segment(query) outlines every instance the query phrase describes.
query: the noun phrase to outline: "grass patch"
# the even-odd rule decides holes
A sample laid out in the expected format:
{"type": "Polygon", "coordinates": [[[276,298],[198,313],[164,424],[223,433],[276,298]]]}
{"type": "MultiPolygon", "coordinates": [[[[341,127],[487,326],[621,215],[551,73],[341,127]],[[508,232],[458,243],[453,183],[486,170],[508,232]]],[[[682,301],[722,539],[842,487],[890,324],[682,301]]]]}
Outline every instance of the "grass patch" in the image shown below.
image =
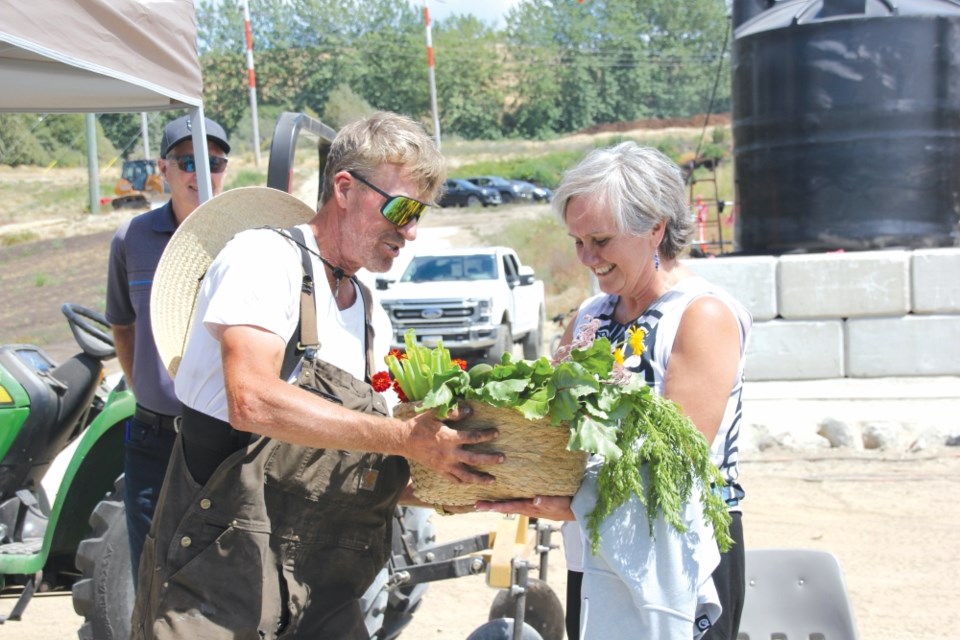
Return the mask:
{"type": "Polygon", "coordinates": [[[28,230],[26,230],[0,236],[0,246],[7,247],[35,241],[40,239],[40,236],[35,232],[28,230]]]}
{"type": "Polygon", "coordinates": [[[230,174],[227,183],[223,189],[226,190],[251,186],[266,186],[266,170],[250,169],[243,169],[230,174]]]}

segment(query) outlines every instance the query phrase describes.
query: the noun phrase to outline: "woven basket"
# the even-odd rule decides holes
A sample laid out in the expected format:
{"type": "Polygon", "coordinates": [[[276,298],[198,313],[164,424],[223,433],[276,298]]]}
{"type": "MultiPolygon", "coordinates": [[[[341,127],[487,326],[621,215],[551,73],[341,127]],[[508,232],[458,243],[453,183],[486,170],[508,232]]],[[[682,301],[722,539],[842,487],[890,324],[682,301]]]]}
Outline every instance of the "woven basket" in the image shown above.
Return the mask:
{"type": "MultiPolygon", "coordinates": [[[[557,427],[551,426],[548,419],[528,420],[512,408],[500,408],[477,402],[472,402],[473,414],[467,419],[447,424],[458,430],[495,428],[499,429],[499,437],[491,444],[469,445],[470,450],[486,452],[503,452],[506,460],[501,464],[477,466],[477,469],[495,476],[496,482],[490,485],[468,484],[454,484],[426,466],[410,461],[411,475],[415,495],[427,503],[447,505],[468,505],[480,500],[500,500],[518,498],[529,498],[539,495],[573,495],[579,487],[588,455],[583,452],[572,452],[565,450],[570,434],[565,424],[557,427]]],[[[413,417],[416,405],[407,402],[394,408],[394,416],[403,419],[413,417]]]]}

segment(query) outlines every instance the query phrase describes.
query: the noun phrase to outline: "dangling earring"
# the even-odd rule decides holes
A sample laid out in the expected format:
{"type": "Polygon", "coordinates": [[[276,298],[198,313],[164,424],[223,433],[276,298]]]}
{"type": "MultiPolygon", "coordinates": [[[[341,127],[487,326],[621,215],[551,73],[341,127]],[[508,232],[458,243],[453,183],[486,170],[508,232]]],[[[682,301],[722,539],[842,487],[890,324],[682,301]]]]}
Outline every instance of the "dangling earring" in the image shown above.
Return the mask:
{"type": "Polygon", "coordinates": [[[660,259],[658,251],[656,251],[654,257],[654,261],[655,271],[659,271],[660,267],[660,259]]]}

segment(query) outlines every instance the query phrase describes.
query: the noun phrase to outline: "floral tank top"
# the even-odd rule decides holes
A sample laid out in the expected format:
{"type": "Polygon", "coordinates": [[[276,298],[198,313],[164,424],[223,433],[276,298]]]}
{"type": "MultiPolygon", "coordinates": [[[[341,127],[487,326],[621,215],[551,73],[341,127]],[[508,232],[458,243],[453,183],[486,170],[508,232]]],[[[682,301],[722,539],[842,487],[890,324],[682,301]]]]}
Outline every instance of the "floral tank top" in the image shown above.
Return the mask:
{"type": "Polygon", "coordinates": [[[700,296],[708,295],[717,298],[728,306],[738,321],[741,340],[741,355],[737,378],[729,396],[721,424],[711,447],[711,458],[729,485],[736,484],[739,474],[738,440],[742,419],[742,396],[745,347],[752,324],[752,317],[745,307],[726,292],[699,277],[689,277],[682,280],[659,298],[631,323],[622,325],[613,319],[613,312],[620,297],[602,294],[587,299],[581,306],[577,314],[574,335],[589,318],[599,320],[596,338],[607,337],[612,344],[624,343],[624,367],[642,376],[655,393],[662,395],[665,377],[674,343],[683,314],[689,305],[700,296]],[[629,345],[628,330],[638,328],[645,330],[644,351],[639,355],[634,354],[629,345]]]}

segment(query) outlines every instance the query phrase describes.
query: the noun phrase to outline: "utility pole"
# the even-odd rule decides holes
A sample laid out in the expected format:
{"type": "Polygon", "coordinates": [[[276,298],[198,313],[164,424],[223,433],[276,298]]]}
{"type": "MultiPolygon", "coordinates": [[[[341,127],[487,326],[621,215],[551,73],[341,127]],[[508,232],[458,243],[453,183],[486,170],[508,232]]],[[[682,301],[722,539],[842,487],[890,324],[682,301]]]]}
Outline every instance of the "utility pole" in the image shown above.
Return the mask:
{"type": "Polygon", "coordinates": [[[438,150],[441,146],[441,141],[435,78],[433,49],[432,45],[431,26],[428,6],[425,2],[424,7],[424,16],[426,37],[428,68],[428,73],[433,119],[435,140],[438,150]]]}
{"type": "Polygon", "coordinates": [[[143,144],[144,157],[147,161],[151,158],[150,153],[148,130],[148,120],[146,112],[141,112],[141,132],[143,144]]]}
{"type": "Polygon", "coordinates": [[[252,124],[253,146],[255,158],[255,166],[260,167],[260,143],[256,91],[256,83],[253,56],[253,43],[248,0],[242,0],[244,16],[246,51],[250,105],[252,124]]]}

